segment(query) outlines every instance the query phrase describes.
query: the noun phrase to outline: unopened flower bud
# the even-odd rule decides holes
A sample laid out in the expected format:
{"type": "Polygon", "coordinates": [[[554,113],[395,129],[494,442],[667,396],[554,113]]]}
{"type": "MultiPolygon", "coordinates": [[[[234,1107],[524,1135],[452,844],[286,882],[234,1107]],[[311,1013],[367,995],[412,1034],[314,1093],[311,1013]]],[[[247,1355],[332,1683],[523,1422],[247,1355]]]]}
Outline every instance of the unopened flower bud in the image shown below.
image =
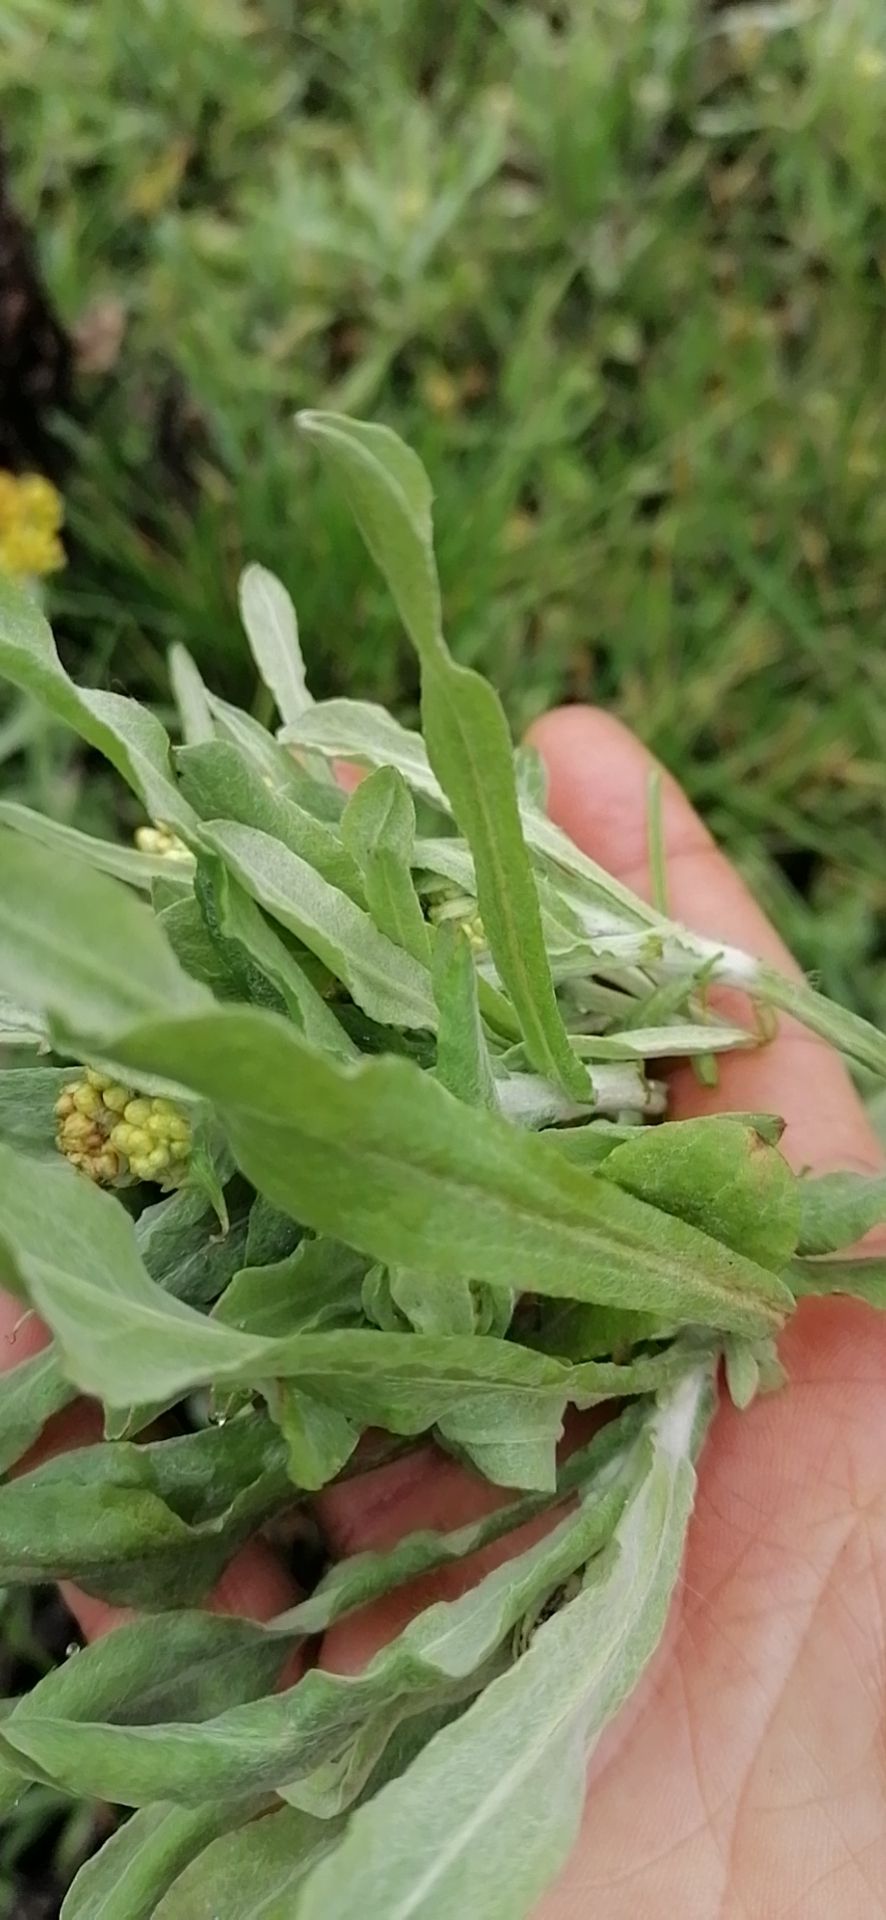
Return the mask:
{"type": "Polygon", "coordinates": [[[122,1114],[127,1104],[133,1097],[132,1090],[113,1082],[103,1091],[102,1097],[104,1106],[110,1111],[122,1114]]]}
{"type": "Polygon", "coordinates": [[[139,851],[161,858],[180,859],[188,856],[188,849],[184,842],[165,823],[160,822],[150,825],[142,825],[135,830],[135,843],[139,851]]]}
{"type": "Polygon", "coordinates": [[[100,1093],[93,1087],[85,1083],[81,1083],[73,1091],[71,1096],[74,1107],[81,1113],[87,1115],[91,1118],[95,1118],[102,1110],[102,1101],[100,1093]]]}
{"type": "Polygon", "coordinates": [[[167,1098],[144,1095],[90,1068],[83,1077],[66,1087],[56,1102],[57,1146],[70,1162],[98,1183],[113,1184],[132,1179],[157,1181],[166,1192],[184,1183],[189,1171],[191,1132],[188,1115],[167,1098]]]}

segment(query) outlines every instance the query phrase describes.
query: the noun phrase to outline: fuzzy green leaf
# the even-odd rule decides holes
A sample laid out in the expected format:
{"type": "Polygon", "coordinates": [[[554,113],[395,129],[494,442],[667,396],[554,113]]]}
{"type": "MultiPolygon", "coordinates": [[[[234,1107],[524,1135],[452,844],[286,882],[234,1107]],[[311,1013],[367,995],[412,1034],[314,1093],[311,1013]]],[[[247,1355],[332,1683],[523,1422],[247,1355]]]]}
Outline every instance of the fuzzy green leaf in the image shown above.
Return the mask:
{"type": "Polygon", "coordinates": [[[55,1112],[55,1104],[66,1085],[80,1076],[77,1068],[32,1068],[10,1069],[0,1072],[0,1139],[16,1146],[19,1150],[38,1155],[57,1152],[55,1138],[58,1123],[55,1112]]]}
{"type": "Polygon", "coordinates": [[[418,1275],[409,1269],[393,1268],[387,1273],[391,1299],[408,1324],[417,1332],[428,1334],[471,1335],[476,1331],[476,1316],[471,1284],[462,1278],[418,1275]]]}
{"type": "Polygon", "coordinates": [[[62,854],[59,849],[32,844],[6,829],[0,829],[0,989],[41,1011],[64,1002],[72,1021],[93,1032],[129,1022],[159,1009],[196,1009],[211,1002],[209,995],[182,970],[147,906],[121,885],[62,854]],[[82,930],[79,938],[69,938],[75,928],[82,930]]]}
{"type": "Polygon", "coordinates": [[[301,758],[297,758],[251,715],[210,693],[208,697],[217,736],[240,748],[255,766],[272,791],[284,794],[320,819],[333,823],[339,819],[345,803],[344,796],[330,779],[317,780],[304,765],[301,758]]]}
{"type": "Polygon", "coordinates": [[[214,728],[206,688],[193,657],[181,642],[175,642],[170,649],[168,659],[171,686],[178,713],[182,739],[189,745],[197,745],[214,738],[214,728]]]}
{"type": "Polygon", "coordinates": [[[733,1404],[738,1410],[745,1411],[752,1403],[760,1387],[760,1368],[757,1355],[751,1342],[737,1339],[727,1341],[724,1350],[725,1373],[728,1392],[733,1404]]]}
{"type": "Polygon", "coordinates": [[[166,1292],[193,1306],[204,1306],[216,1300],[242,1265],[247,1245],[248,1220],[242,1203],[232,1214],[227,1232],[219,1233],[212,1207],[202,1193],[187,1186],[143,1209],[135,1225],[135,1244],[148,1273],[166,1292]]]}
{"type": "Polygon", "coordinates": [[[202,1019],[150,1024],[114,1044],[121,1063],[176,1071],[194,1090],[217,1103],[239,1164],[260,1190],[316,1230],[342,1238],[383,1262],[574,1298],[655,1311],[737,1331],[766,1331],[789,1310],[787,1290],[761,1268],[676,1218],[669,1219],[613,1184],[572,1167],[542,1140],[522,1133],[493,1114],[467,1108],[405,1059],[376,1059],[349,1070],[307,1052],[294,1033],[269,1014],[220,1008],[202,1019]]]}
{"type": "Polygon", "coordinates": [[[358,1005],[374,1020],[394,1026],[425,1028],[435,1025],[436,1015],[428,972],[377,928],[367,914],[300,857],[263,832],[220,819],[203,828],[204,835],[249,895],[311,950],[346,987],[358,1005]]]}
{"type": "MultiPolygon", "coordinates": [[[[350,1613],[419,1576],[465,1559],[513,1532],[552,1507],[549,1491],[524,1494],[515,1500],[504,1501],[490,1513],[448,1532],[426,1529],[404,1536],[389,1550],[361,1552],[335,1564],[323,1578],[312,1595],[279,1619],[278,1624],[306,1634],[319,1634],[350,1613]]],[[[557,1475],[557,1501],[561,1502],[590,1484],[634,1437],[640,1422],[639,1402],[627,1408],[597,1433],[593,1440],[560,1463],[557,1475]]]]}
{"type": "Polygon", "coordinates": [[[861,1300],[878,1309],[886,1309],[886,1259],[859,1258],[850,1260],[798,1259],[790,1263],[787,1277],[797,1297],[845,1295],[861,1300]]]}
{"type": "Polygon", "coordinates": [[[28,1450],[38,1438],[49,1418],[69,1404],[76,1396],[76,1390],[62,1373],[55,1348],[51,1345],[27,1359],[14,1364],[0,1375],[0,1473],[6,1473],[28,1450]]]}
{"type": "Polygon", "coordinates": [[[192,893],[167,905],[156,913],[157,923],[179,962],[190,977],[209,989],[215,999],[234,1001],[251,998],[248,978],[237,957],[211,932],[198,899],[192,893]]]}
{"type": "Polygon", "coordinates": [[[318,703],[294,724],[281,730],[280,738],[296,747],[316,751],[329,761],[339,759],[373,768],[393,767],[400,772],[412,791],[447,815],[451,811],[449,802],[431,768],[423,740],[418,732],[407,728],[384,708],[373,703],[344,699],[334,699],[318,703]]]}
{"type": "Polygon", "coordinates": [[[195,818],[171,776],[168,738],[161,724],[149,710],[118,694],[76,687],[61,665],[48,624],[31,596],[16,589],[5,576],[0,582],[0,676],[38,699],[45,709],[74,730],[113,765],[142,802],[150,818],[188,834],[195,818]]]}
{"type": "Polygon", "coordinates": [[[17,802],[0,801],[0,825],[9,827],[27,838],[57,849],[100,871],[147,892],[155,880],[175,872],[188,876],[194,867],[192,857],[184,852],[181,856],[155,856],[127,846],[99,839],[80,830],[53,820],[17,802]]]}
{"type": "Polygon", "coordinates": [[[339,1473],[351,1456],[360,1438],[360,1429],[333,1405],[291,1386],[287,1381],[278,1381],[269,1388],[267,1394],[269,1410],[286,1443],[290,1478],[298,1488],[314,1491],[325,1486],[339,1473]]]}
{"type": "Polygon", "coordinates": [[[635,1130],[633,1138],[616,1147],[601,1164],[600,1175],[639,1197],[697,1227],[774,1272],[779,1272],[796,1247],[799,1217],[798,1184],[778,1149],[765,1143],[753,1127],[725,1116],[671,1123],[659,1129],[635,1130]]]}
{"type": "Polygon", "coordinates": [[[361,1286],[368,1262],[365,1257],[334,1241],[323,1238],[304,1240],[282,1261],[239,1270],[216,1305],[215,1316],[226,1324],[263,1337],[277,1337],[357,1324],[361,1316],[361,1286]]]}
{"type": "Polygon", "coordinates": [[[283,722],[295,720],[312,703],[306,684],[304,663],[300,647],[295,607],[283,583],[268,569],[254,563],[244,569],[239,582],[239,606],[251,651],[261,678],[273,697],[283,722]]]}
{"type": "Polygon", "coordinates": [[[277,1208],[262,1195],[256,1194],[253,1198],[249,1213],[245,1266],[264,1267],[275,1262],[285,1260],[294,1253],[302,1237],[301,1231],[288,1215],[277,1208]]]}
{"type": "MultiPolygon", "coordinates": [[[[252,1622],[200,1611],[148,1616],[119,1627],[45,1676],[9,1713],[10,1740],[0,1739],[5,1798],[17,1774],[50,1777],[52,1773],[29,1755],[28,1728],[64,1729],[63,1737],[75,1743],[79,1729],[92,1723],[97,1731],[135,1727],[151,1742],[172,1719],[197,1728],[234,1706],[259,1701],[274,1686],[297,1638],[285,1626],[272,1633],[252,1622]]],[[[74,1790],[83,1791],[73,1769],[67,1779],[74,1790]]],[[[158,1770],[158,1792],[146,1798],[164,1800],[158,1770]]],[[[189,1804],[200,1805],[199,1797],[191,1795],[189,1804]]],[[[120,1799],[112,1790],[106,1798],[120,1799]]]]}
{"type": "Polygon", "coordinates": [[[244,1540],[291,1496],[280,1437],[270,1422],[256,1417],[142,1446],[121,1442],[84,1447],[47,1461],[0,1488],[0,1582],[11,1585],[69,1578],[111,1602],[159,1608],[186,1605],[204,1594],[244,1540]]]}
{"type": "MultiPolygon", "coordinates": [[[[210,880],[212,912],[221,940],[230,943],[249,980],[257,972],[279,993],[292,1020],[310,1045],[344,1059],[357,1059],[358,1051],[283,939],[244,889],[218,858],[211,863],[210,880]]],[[[259,1000],[253,980],[251,998],[259,1000]]],[[[208,910],[207,898],[203,900],[204,911],[208,910]]]]}
{"type": "MultiPolygon", "coordinates": [[[[392,765],[402,773],[413,791],[446,813],[454,812],[451,797],[444,790],[421,735],[397,722],[386,710],[370,703],[338,698],[318,704],[283,734],[296,747],[320,752],[325,758],[349,760],[368,766],[392,765]]],[[[645,927],[667,931],[670,924],[586,855],[545,815],[524,804],[520,812],[526,842],[561,887],[565,875],[582,903],[594,903],[597,931],[630,931],[645,927]]],[[[676,928],[684,943],[688,973],[698,966],[702,948],[697,941],[691,958],[692,937],[676,928]]]]}
{"type": "Polygon", "coordinates": [[[684,1380],[650,1422],[644,1470],[629,1497],[609,1548],[591,1560],[581,1593],[538,1629],[526,1655],[507,1673],[491,1681],[475,1704],[450,1727],[442,1730],[406,1772],[354,1814],[341,1847],[312,1873],[292,1911],[301,1920],[351,1920],[356,1897],[365,1920],[446,1920],[463,1911],[480,1920],[520,1920],[555,1875],[576,1837],[584,1800],[587,1755],[642,1671],[662,1632],[678,1571],[694,1495],[695,1427],[706,1378],[684,1380]]]}
{"type": "Polygon", "coordinates": [[[480,1015],[476,973],[467,936],[459,929],[446,923],[439,927],[434,946],[432,977],[438,1017],[436,1076],[444,1087],[467,1104],[495,1109],[498,1102],[490,1057],[480,1015]]]}
{"type": "MultiPolygon", "coordinates": [[[[283,1920],[304,1877],[342,1837],[344,1819],[321,1820],[292,1807],[283,1807],[263,1819],[215,1839],[170,1888],[156,1909],[151,1909],[152,1920],[259,1920],[283,1920]]],[[[131,1920],[121,1912],[118,1920],[131,1920]]],[[[180,1811],[179,1819],[190,1817],[180,1811]]]]}
{"type": "Polygon", "coordinates": [[[425,967],[430,963],[430,936],[413,883],[411,867],[415,840],[415,809],[409,789],[395,769],[381,768],[365,779],[350,797],[340,824],[343,838],[360,870],[367,901],[377,927],[425,967]]]}
{"type": "Polygon", "coordinates": [[[452,661],[443,638],[440,599],[432,544],[430,484],[418,458],[390,430],[330,414],[301,414],[301,427],[315,441],[340,482],[372,556],[381,569],[419,656],[422,680],[422,712],[428,756],[473,854],[480,911],[496,966],[515,1007],[532,1063],[580,1098],[587,1078],[571,1047],[557,1005],[544,944],[538,900],[520,821],[509,729],[497,693],[479,674],[452,661]]]}
{"type": "Polygon", "coordinates": [[[248,755],[240,747],[221,739],[201,746],[179,750],[175,756],[183,790],[203,821],[233,821],[268,835],[312,867],[332,885],[360,903],[363,898],[359,872],[336,827],[318,819],[290,795],[272,789],[248,755]]]}
{"type": "Polygon", "coordinates": [[[801,1255],[821,1255],[848,1249],[875,1227],[886,1222],[886,1175],[867,1175],[848,1172],[836,1172],[815,1178],[804,1178],[798,1184],[800,1215],[798,1251],[801,1255]]]}
{"type": "Polygon", "coordinates": [[[208,1804],[192,1810],[159,1803],[136,1811],[79,1870],[63,1903],[60,1920],[153,1920],[162,1909],[164,1895],[178,1882],[191,1862],[211,1852],[211,1843],[223,1835],[228,1846],[239,1837],[230,1830],[253,1809],[250,1804],[236,1810],[228,1803],[221,1805],[208,1804]]]}
{"type": "MultiPolygon", "coordinates": [[[[297,1805],[301,1783],[312,1794],[311,1777],[330,1760],[340,1763],[353,1743],[360,1742],[364,1777],[350,1776],[356,1793],[402,1717],[462,1697],[508,1657],[510,1639],[519,1621],[603,1547],[622,1511],[640,1461],[633,1444],[622,1458],[606,1444],[601,1450],[603,1465],[585,1480],[582,1506],[547,1535],[453,1602],[440,1602],[424,1610],[356,1676],[311,1669],[290,1691],[229,1709],[211,1719],[178,1716],[173,1724],[143,1724],[133,1712],[125,1726],[101,1721],[102,1701],[96,1702],[89,1722],[56,1711],[42,1712],[40,1688],[0,1726],[0,1755],[59,1784],[75,1783],[78,1790],[139,1805],[157,1799],[195,1806],[211,1799],[277,1790],[297,1805]]],[[[182,1622],[169,1621],[171,1642],[182,1622]]]]}

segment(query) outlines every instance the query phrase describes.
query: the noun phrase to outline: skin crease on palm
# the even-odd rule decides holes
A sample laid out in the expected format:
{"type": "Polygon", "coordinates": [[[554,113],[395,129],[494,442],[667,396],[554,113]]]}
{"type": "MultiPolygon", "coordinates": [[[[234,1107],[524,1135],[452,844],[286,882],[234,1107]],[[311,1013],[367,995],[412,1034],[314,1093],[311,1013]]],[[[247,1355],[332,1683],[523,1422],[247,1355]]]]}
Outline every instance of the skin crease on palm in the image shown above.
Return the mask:
{"type": "MultiPolygon", "coordinates": [[[[704,1453],[682,1584],[664,1641],[646,1677],[594,1756],[581,1836],[561,1879],[537,1910],[538,1920],[651,1920],[673,1912],[692,1920],[871,1920],[886,1912],[886,1320],[855,1302],[810,1301],[797,1314],[781,1343],[791,1385],[740,1415],[722,1405],[704,1453]]],[[[725,1060],[717,1089],[700,1089],[688,1068],[674,1074],[673,1117],[730,1108],[778,1111],[788,1122],[782,1146],[796,1169],[877,1169],[881,1151],[839,1059],[822,1043],[784,1021],[777,1038],[762,1051],[725,1060]]],[[[574,708],[546,716],[533,735],[550,769],[552,814],[583,848],[639,891],[646,891],[645,818],[649,756],[613,717],[574,708]]],[[[383,1546],[418,1525],[453,1526],[496,1503],[496,1491],[424,1451],[323,1496],[321,1518],[336,1552],[383,1546]]],[[[679,791],[666,782],[664,805],[671,911],[698,931],[732,941],[791,970],[793,963],[679,791]]],[[[323,1650],[324,1665],[355,1670],[422,1605],[460,1590],[478,1576],[477,1559],[394,1594],[334,1629],[323,1650]]],[[[229,1569],[212,1603],[225,1611],[269,1617],[292,1601],[288,1579],[262,1543],[254,1542],[229,1569]]],[[[12,1366],[41,1342],[41,1330],[7,1300],[1,1326],[5,1363],[12,1366]]],[[[56,1421],[40,1448],[82,1444],[98,1430],[81,1407],[56,1421]]],[[[94,1600],[67,1593],[87,1637],[105,1631],[122,1617],[94,1600]]],[[[505,1557],[500,1545],[481,1564],[505,1557]]]]}

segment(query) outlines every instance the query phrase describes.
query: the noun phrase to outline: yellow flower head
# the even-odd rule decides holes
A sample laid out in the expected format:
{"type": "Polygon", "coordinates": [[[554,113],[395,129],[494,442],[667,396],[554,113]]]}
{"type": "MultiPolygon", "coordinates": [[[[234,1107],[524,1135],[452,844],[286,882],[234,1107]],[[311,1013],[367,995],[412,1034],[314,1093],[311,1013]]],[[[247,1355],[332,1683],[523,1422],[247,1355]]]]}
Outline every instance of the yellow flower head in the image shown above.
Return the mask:
{"type": "Polygon", "coordinates": [[[60,494],[48,479],[38,474],[16,475],[0,469],[0,571],[16,580],[40,578],[62,567],[65,561],[64,549],[58,536],[63,518],[63,504],[60,494]]]}
{"type": "Polygon", "coordinates": [[[139,1096],[134,1090],[112,1080],[110,1076],[89,1068],[82,1079],[68,1084],[56,1103],[58,1148],[73,1164],[99,1184],[107,1185],[134,1180],[156,1181],[165,1191],[182,1185],[187,1176],[191,1149],[191,1131],[188,1117],[172,1102],[164,1098],[139,1096]]]}

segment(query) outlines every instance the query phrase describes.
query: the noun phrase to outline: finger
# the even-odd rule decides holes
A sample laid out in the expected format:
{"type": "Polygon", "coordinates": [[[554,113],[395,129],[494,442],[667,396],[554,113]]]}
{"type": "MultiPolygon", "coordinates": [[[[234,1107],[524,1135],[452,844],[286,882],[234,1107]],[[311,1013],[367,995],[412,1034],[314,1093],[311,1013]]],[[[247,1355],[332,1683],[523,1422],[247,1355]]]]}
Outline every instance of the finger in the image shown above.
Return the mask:
{"type": "MultiPolygon", "coordinates": [[[[328,1488],[314,1503],[328,1545],[338,1557],[367,1550],[386,1551],[409,1532],[431,1528],[443,1533],[480,1519],[514,1498],[512,1491],[490,1483],[427,1445],[372,1472],[328,1488]]],[[[562,1505],[464,1558],[410,1582],[345,1620],[325,1637],[322,1664],[349,1671],[357,1669],[419,1610],[437,1601],[455,1599],[502,1562],[531,1545],[563,1516],[562,1505]]],[[[568,1412],[562,1450],[564,1456],[588,1441],[603,1417],[599,1409],[587,1413],[568,1412]]]]}
{"type": "MultiPolygon", "coordinates": [[[[784,1152],[797,1168],[880,1167],[881,1148],[837,1053],[788,1017],[781,1017],[777,1036],[767,1047],[722,1058],[717,1087],[703,1088],[685,1064],[674,1071],[671,1112],[675,1118],[727,1109],[768,1110],[785,1118],[784,1152]]],[[[635,737],[612,716],[590,707],[556,710],[537,723],[530,736],[549,767],[551,816],[597,862],[648,899],[650,891],[646,825],[648,782],[654,759],[635,737]]],[[[673,916],[697,932],[740,946],[796,977],[796,964],[674,780],[665,771],[662,781],[662,808],[670,907],[673,916]]]]}
{"type": "MultiPolygon", "coordinates": [[[[340,1555],[368,1550],[383,1551],[417,1528],[448,1531],[483,1517],[514,1497],[507,1490],[493,1485],[426,1447],[318,1496],[315,1505],[328,1544],[340,1555]]],[[[324,1637],[321,1664],[336,1671],[356,1672],[421,1610],[438,1601],[456,1599],[494,1568],[541,1537],[562,1515],[562,1509],[555,1513],[548,1512],[479,1551],[403,1585],[335,1625],[324,1637]]]]}
{"type": "MultiPolygon", "coordinates": [[[[269,1546],[263,1540],[255,1539],[237,1553],[204,1604],[209,1611],[265,1622],[295,1605],[300,1597],[298,1589],[269,1546]]],[[[62,1582],[61,1592],[85,1639],[90,1642],[137,1617],[134,1610],[115,1606],[84,1592],[72,1583],[62,1582]]]]}

